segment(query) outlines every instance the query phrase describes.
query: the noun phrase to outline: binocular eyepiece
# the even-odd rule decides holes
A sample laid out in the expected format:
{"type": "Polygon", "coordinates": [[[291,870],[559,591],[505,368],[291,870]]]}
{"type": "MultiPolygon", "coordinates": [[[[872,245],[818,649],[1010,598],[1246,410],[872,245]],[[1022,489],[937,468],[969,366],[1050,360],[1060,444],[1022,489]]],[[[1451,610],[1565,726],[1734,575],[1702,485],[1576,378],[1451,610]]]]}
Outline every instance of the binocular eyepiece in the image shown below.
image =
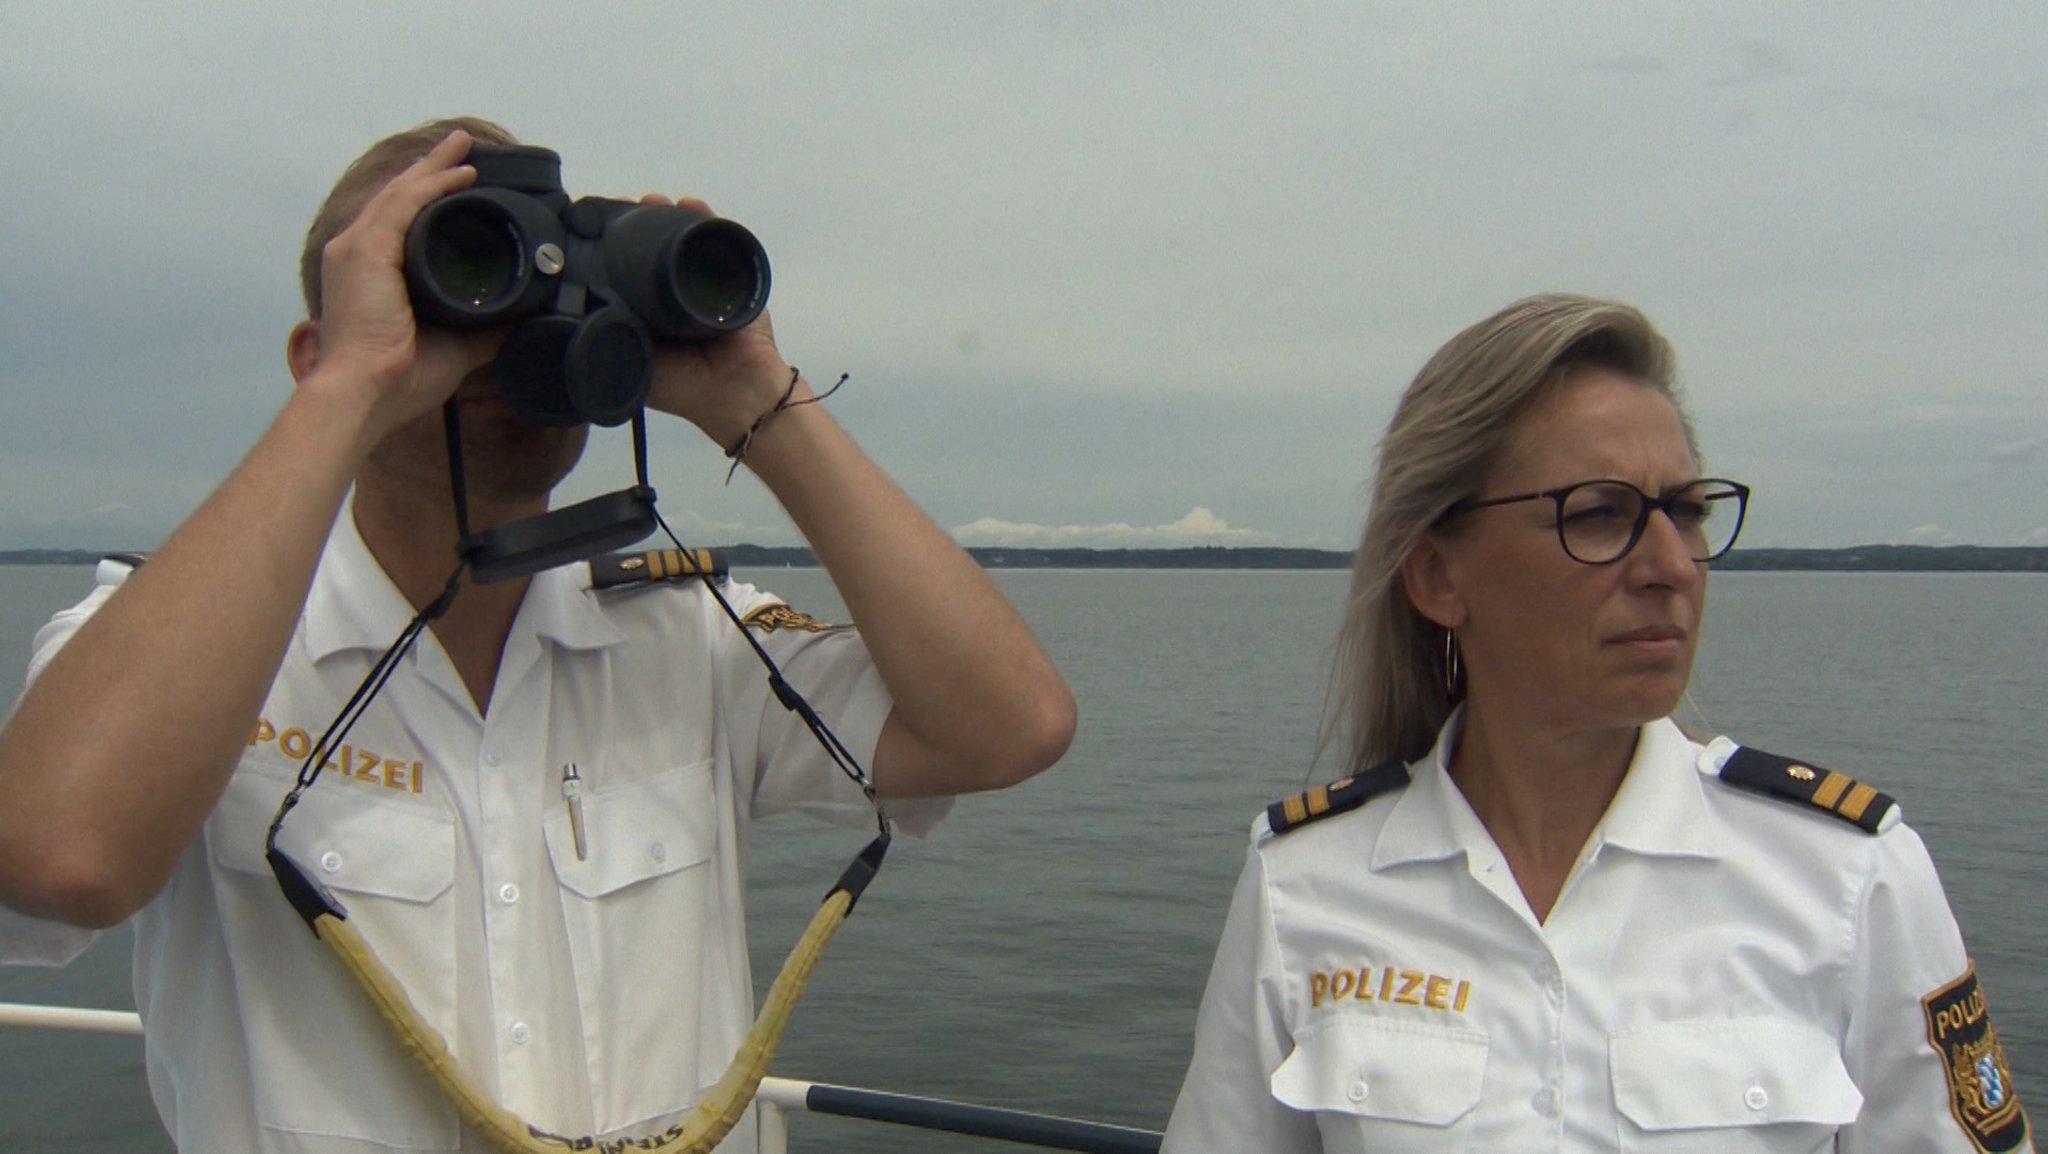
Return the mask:
{"type": "Polygon", "coordinates": [[[508,404],[525,419],[542,425],[622,425],[644,404],[652,373],[652,340],[699,342],[746,326],[764,309],[770,291],[770,268],[764,248],[743,225],[682,207],[587,197],[571,201],[560,183],[560,155],[546,148],[474,146],[468,155],[477,181],[427,206],[413,222],[405,242],[404,273],[415,316],[425,322],[458,329],[514,325],[494,365],[494,375],[508,404]]]}

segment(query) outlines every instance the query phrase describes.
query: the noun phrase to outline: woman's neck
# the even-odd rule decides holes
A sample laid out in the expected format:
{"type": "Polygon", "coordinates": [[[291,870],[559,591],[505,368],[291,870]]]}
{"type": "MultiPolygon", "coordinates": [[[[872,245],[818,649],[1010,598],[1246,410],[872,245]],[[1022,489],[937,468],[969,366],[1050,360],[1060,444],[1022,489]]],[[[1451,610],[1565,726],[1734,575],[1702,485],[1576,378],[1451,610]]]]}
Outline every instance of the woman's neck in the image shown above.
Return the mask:
{"type": "Polygon", "coordinates": [[[1448,769],[1451,778],[1503,854],[1538,921],[1546,919],[1585,844],[1619,790],[1633,756],[1640,729],[1559,732],[1518,723],[1468,703],[1448,769]]]}

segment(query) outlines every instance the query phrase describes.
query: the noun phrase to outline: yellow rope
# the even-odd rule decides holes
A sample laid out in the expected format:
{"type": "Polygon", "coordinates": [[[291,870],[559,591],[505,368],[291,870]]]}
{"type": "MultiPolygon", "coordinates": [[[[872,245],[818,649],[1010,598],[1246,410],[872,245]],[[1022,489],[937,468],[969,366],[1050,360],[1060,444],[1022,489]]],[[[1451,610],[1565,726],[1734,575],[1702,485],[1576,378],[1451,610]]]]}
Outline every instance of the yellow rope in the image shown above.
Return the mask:
{"type": "Polygon", "coordinates": [[[844,889],[835,889],[823,902],[783,965],[752,1028],[722,1077],[682,1122],[655,1136],[604,1141],[589,1137],[568,1138],[537,1129],[495,1103],[455,1062],[443,1036],[421,1017],[405,992],[358,931],[344,919],[322,913],[313,927],[357,982],[409,1054],[420,1063],[466,1124],[504,1154],[548,1154],[562,1150],[610,1152],[674,1147],[674,1154],[708,1154],[740,1120],[767,1071],[784,1029],[826,945],[850,909],[853,899],[844,889]]]}

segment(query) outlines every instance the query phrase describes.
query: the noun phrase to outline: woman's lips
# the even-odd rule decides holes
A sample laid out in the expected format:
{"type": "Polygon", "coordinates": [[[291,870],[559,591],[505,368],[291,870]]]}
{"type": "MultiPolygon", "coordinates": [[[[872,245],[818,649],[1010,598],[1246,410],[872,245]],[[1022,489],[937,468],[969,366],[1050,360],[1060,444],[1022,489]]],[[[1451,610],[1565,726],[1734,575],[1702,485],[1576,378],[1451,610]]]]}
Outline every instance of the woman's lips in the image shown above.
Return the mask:
{"type": "Polygon", "coordinates": [[[1683,649],[1687,636],[1684,630],[1670,624],[1642,627],[1619,634],[1610,639],[1610,643],[1626,647],[1638,652],[1657,654],[1675,653],[1683,649]]]}

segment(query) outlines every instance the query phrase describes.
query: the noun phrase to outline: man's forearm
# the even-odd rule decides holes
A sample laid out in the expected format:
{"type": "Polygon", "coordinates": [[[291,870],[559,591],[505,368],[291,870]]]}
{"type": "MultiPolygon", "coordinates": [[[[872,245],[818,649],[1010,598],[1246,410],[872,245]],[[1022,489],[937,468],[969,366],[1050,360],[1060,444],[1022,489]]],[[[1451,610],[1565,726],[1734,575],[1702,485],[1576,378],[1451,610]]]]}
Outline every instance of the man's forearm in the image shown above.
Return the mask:
{"type": "Polygon", "coordinates": [[[877,784],[886,795],[909,796],[998,788],[1019,782],[1055,762],[1071,740],[1075,707],[1065,682],[1013,606],[976,563],[869,458],[820,405],[802,405],[778,414],[756,434],[744,460],[775,493],[836,583],[896,704],[873,767],[877,784]]]}
{"type": "Polygon", "coordinates": [[[295,627],[328,530],[364,448],[350,430],[361,426],[361,404],[310,381],[298,390],[238,467],[49,663],[0,735],[0,900],[31,915],[99,925],[116,923],[154,895],[222,791],[295,627]]]}

